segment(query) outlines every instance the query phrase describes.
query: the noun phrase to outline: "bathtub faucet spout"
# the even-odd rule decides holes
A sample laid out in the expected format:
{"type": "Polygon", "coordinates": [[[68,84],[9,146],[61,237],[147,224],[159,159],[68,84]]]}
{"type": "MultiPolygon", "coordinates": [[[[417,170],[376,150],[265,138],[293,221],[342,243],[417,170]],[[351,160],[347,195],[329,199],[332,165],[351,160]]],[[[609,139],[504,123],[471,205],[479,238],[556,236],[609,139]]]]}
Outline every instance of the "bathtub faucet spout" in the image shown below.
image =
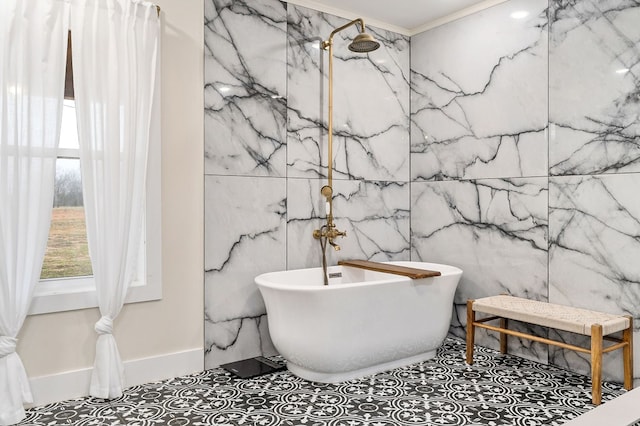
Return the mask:
{"type": "Polygon", "coordinates": [[[338,237],[346,237],[346,231],[339,231],[335,226],[335,224],[332,224],[331,227],[323,226],[322,230],[314,230],[313,235],[315,239],[326,238],[331,246],[337,251],[341,249],[339,245],[333,241],[338,237]]]}
{"type": "MultiPolygon", "coordinates": [[[[329,244],[333,247],[335,251],[339,251],[341,248],[340,246],[333,241],[333,238],[329,238],[329,244]]],[[[346,236],[346,231],[344,232],[339,231],[335,230],[334,228],[334,231],[336,231],[336,235],[339,236],[346,236]]]]}

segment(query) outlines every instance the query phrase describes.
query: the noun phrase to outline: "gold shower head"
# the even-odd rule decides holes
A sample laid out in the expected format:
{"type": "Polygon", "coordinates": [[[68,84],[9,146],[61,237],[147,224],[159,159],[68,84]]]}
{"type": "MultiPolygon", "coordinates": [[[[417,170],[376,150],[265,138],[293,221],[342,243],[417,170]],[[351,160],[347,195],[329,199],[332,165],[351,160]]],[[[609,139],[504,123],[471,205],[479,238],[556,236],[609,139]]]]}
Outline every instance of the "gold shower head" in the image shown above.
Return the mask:
{"type": "Polygon", "coordinates": [[[349,50],[359,53],[367,53],[375,50],[379,48],[380,44],[373,36],[364,32],[358,34],[348,46],[349,50]]]}
{"type": "Polygon", "coordinates": [[[359,33],[348,46],[349,50],[359,53],[367,53],[375,50],[380,47],[380,43],[371,35],[365,32],[365,26],[364,22],[360,17],[332,31],[328,39],[323,41],[321,47],[325,50],[329,49],[329,47],[333,45],[333,38],[335,34],[353,25],[360,25],[360,31],[359,33]]]}

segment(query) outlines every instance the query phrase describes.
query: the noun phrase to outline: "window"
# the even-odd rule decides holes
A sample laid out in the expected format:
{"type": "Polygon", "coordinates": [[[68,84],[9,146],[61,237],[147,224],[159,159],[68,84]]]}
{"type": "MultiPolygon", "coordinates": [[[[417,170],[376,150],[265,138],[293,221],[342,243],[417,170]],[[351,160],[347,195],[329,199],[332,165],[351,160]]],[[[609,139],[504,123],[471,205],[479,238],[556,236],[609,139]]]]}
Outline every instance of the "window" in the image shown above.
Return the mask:
{"type": "MultiPolygon", "coordinates": [[[[36,287],[29,314],[36,314],[96,307],[97,299],[88,250],[80,173],[80,161],[73,87],[71,53],[71,36],[69,32],[67,55],[67,64],[65,84],[65,96],[57,163],[54,201],[50,233],[40,283],[36,287]]],[[[159,78],[157,82],[152,117],[153,126],[150,137],[147,181],[146,220],[136,279],[130,289],[126,303],[161,299],[160,177],[159,78]]]]}
{"type": "Polygon", "coordinates": [[[79,149],[74,100],[65,99],[62,116],[61,134],[60,138],[55,180],[54,199],[49,237],[41,275],[41,279],[57,279],[92,275],[91,261],[89,257],[83,201],[79,154],[79,149]]]}

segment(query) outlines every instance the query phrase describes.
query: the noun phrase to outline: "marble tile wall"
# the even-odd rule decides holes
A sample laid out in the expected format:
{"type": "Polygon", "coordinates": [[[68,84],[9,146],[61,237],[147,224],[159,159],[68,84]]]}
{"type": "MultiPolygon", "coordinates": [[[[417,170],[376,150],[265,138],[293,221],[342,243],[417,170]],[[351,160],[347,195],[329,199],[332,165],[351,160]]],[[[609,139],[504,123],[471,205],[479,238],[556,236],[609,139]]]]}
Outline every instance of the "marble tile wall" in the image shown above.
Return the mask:
{"type": "MultiPolygon", "coordinates": [[[[638,354],[640,304],[640,267],[636,257],[640,252],[640,198],[637,193],[640,172],[640,3],[626,0],[584,1],[572,2],[560,1],[550,2],[549,101],[550,130],[549,139],[549,300],[634,316],[636,325],[635,340],[638,354]]],[[[583,372],[589,371],[588,359],[563,351],[553,351],[549,360],[555,364],[583,372]]],[[[616,354],[605,358],[605,370],[610,377],[621,379],[621,356],[616,354]]],[[[640,374],[640,358],[635,356],[636,379],[640,374]]],[[[576,337],[562,335],[565,340],[573,342],[576,337]]]]}
{"type": "MultiPolygon", "coordinates": [[[[342,18],[275,0],[229,1],[205,0],[205,364],[207,368],[235,360],[276,353],[268,334],[265,306],[252,279],[263,272],[321,266],[321,250],[311,234],[324,221],[325,209],[319,190],[327,182],[327,132],[328,54],[318,47],[333,29],[349,22],[342,18]]],[[[369,54],[355,54],[347,49],[348,40],[358,33],[355,27],[343,31],[334,37],[334,206],[337,228],[347,231],[347,238],[340,240],[341,252],[328,251],[329,263],[334,265],[339,258],[391,259],[408,260],[410,256],[409,113],[409,37],[367,26],[383,46],[369,54]]]]}
{"type": "Polygon", "coordinates": [[[265,271],[283,269],[286,265],[286,168],[286,56],[287,22],[286,4],[278,1],[241,1],[209,0],[204,2],[205,151],[205,367],[210,368],[220,364],[259,355],[275,353],[268,334],[264,303],[252,278],[265,271]]]}
{"type": "MultiPolygon", "coordinates": [[[[546,0],[512,0],[413,37],[411,50],[412,108],[411,114],[412,230],[412,258],[454,264],[465,271],[456,295],[452,334],[464,337],[466,299],[504,293],[546,301],[548,290],[547,270],[548,184],[547,173],[548,37],[546,0]],[[510,16],[516,12],[526,15],[516,20],[510,16]]],[[[514,352],[536,360],[547,361],[547,346],[511,339],[514,352]]],[[[478,343],[490,346],[496,346],[496,334],[479,332],[478,343]]]]}
{"type": "MultiPolygon", "coordinates": [[[[640,199],[637,195],[640,135],[640,4],[624,0],[595,1],[513,0],[413,37],[411,51],[412,108],[411,113],[411,196],[412,258],[440,261],[459,265],[465,272],[458,292],[452,334],[463,335],[463,302],[470,298],[505,292],[536,299],[624,314],[640,318],[640,240],[640,199]]],[[[590,361],[575,352],[550,349],[525,343],[516,353],[588,374],[590,361]]],[[[605,376],[620,380],[622,371],[619,354],[605,356],[605,376]]],[[[580,340],[574,336],[551,332],[552,337],[579,344],[580,340]]],[[[480,343],[497,348],[495,337],[483,335],[480,343]]],[[[640,364],[636,356],[636,372],[640,364]]]]}
{"type": "MultiPolygon", "coordinates": [[[[339,240],[340,252],[328,250],[328,263],[333,264],[340,258],[362,258],[378,260],[409,259],[409,109],[409,37],[367,26],[367,30],[381,43],[381,48],[368,54],[354,53],[346,47],[357,31],[354,26],[334,36],[334,88],[333,136],[334,161],[334,212],[338,229],[347,231],[347,238],[339,240]]],[[[309,236],[318,228],[325,213],[324,199],[320,195],[320,188],[326,183],[327,167],[327,141],[328,53],[320,49],[321,38],[327,38],[334,29],[348,23],[345,19],[288,3],[287,119],[288,242],[287,269],[318,266],[321,255],[319,244],[309,236]]]]}
{"type": "MultiPolygon", "coordinates": [[[[342,257],[432,261],[458,265],[465,271],[455,301],[451,333],[462,337],[465,325],[464,306],[466,299],[504,292],[526,297],[632,315],[640,325],[640,242],[640,198],[636,194],[640,178],[640,5],[631,0],[512,0],[410,38],[368,26],[383,47],[367,56],[350,52],[345,46],[356,31],[352,28],[335,36],[334,205],[338,227],[348,233],[340,252],[329,252],[330,265],[342,257]]],[[[275,353],[269,337],[264,305],[252,277],[266,271],[319,266],[320,248],[310,233],[321,224],[325,208],[319,192],[327,177],[327,55],[318,44],[346,19],[275,0],[205,0],[205,334],[207,367],[257,355],[275,353]]],[[[580,372],[588,372],[588,361],[576,354],[512,339],[512,352],[531,359],[549,362],[580,372]]],[[[605,360],[605,377],[620,379],[620,359],[610,354],[605,360]]],[[[495,337],[485,333],[478,343],[496,348],[495,337]]],[[[553,337],[575,342],[575,337],[553,333],[553,337]]]]}
{"type": "Polygon", "coordinates": [[[411,173],[413,181],[453,180],[483,178],[542,176],[547,174],[547,39],[547,0],[512,0],[502,4],[412,37],[411,78],[412,86],[411,137],[411,173]],[[521,19],[511,19],[510,14],[520,11],[529,13],[521,19]]]}

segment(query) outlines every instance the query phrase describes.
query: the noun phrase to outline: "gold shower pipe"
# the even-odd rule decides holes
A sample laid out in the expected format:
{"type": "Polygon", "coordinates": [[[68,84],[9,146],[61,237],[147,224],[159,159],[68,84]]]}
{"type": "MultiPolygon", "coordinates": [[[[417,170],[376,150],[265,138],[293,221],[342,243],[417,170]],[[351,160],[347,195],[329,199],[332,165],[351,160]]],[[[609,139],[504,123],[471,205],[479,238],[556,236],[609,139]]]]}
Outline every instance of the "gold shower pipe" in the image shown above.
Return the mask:
{"type": "Polygon", "coordinates": [[[328,50],[329,57],[328,70],[328,78],[329,82],[328,93],[328,160],[327,172],[328,184],[322,188],[321,193],[326,199],[329,205],[329,209],[327,221],[327,225],[330,229],[333,225],[333,215],[332,200],[333,188],[332,184],[333,158],[333,38],[335,34],[353,25],[359,23],[361,28],[361,33],[365,33],[365,25],[363,19],[358,18],[332,31],[328,39],[323,41],[321,46],[323,50],[328,50]]]}
{"type": "Polygon", "coordinates": [[[351,26],[358,24],[360,25],[360,32],[349,45],[349,50],[356,52],[363,53],[369,52],[376,49],[381,45],[373,37],[365,32],[365,25],[363,19],[358,18],[332,31],[328,39],[323,41],[321,45],[323,50],[328,50],[329,55],[328,72],[329,85],[328,90],[328,117],[327,121],[328,129],[328,148],[327,171],[328,184],[321,188],[321,193],[325,198],[328,206],[327,219],[327,224],[320,229],[314,230],[313,235],[315,239],[327,238],[329,243],[336,251],[341,248],[334,242],[334,238],[346,236],[346,232],[338,230],[334,223],[332,198],[333,194],[333,83],[333,38],[335,34],[351,26]]]}

